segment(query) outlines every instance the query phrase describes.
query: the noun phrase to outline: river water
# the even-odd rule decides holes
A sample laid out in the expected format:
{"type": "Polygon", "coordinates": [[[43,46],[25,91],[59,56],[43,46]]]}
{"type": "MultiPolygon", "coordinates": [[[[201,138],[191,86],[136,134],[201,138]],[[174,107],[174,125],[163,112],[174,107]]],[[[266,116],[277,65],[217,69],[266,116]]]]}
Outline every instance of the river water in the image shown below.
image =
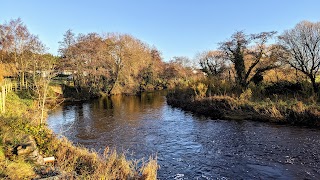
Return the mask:
{"type": "Polygon", "coordinates": [[[88,148],[102,152],[105,147],[115,148],[119,151],[126,152],[128,157],[137,159],[157,154],[159,167],[158,175],[159,179],[305,179],[320,179],[320,130],[248,121],[233,121],[217,120],[196,116],[191,113],[169,106],[163,93],[157,92],[155,93],[146,93],[139,96],[113,96],[88,102],[64,105],[51,112],[48,118],[48,125],[56,134],[65,136],[74,143],[78,143],[88,148]]]}

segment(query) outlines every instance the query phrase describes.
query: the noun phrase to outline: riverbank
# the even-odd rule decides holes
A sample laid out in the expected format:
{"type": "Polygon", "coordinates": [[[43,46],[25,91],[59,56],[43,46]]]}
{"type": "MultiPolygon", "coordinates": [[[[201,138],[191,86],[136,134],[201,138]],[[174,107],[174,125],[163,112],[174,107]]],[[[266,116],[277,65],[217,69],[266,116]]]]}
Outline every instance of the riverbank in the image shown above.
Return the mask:
{"type": "Polygon", "coordinates": [[[167,94],[167,100],[168,104],[197,114],[211,117],[215,119],[236,120],[250,120],[276,123],[283,124],[288,124],[313,127],[320,127],[320,108],[316,102],[310,104],[306,104],[300,101],[294,99],[271,101],[270,99],[266,99],[263,101],[251,101],[250,98],[242,97],[237,98],[229,96],[224,96],[196,97],[191,90],[177,90],[167,94]]]}
{"type": "Polygon", "coordinates": [[[0,144],[0,178],[15,179],[37,179],[51,177],[53,176],[62,179],[152,179],[156,179],[158,166],[157,162],[154,158],[150,158],[147,162],[142,162],[138,163],[135,161],[127,160],[124,154],[120,154],[115,151],[106,148],[102,156],[95,152],[73,144],[67,140],[57,138],[46,125],[39,125],[38,113],[35,101],[27,98],[20,94],[15,94],[14,92],[10,92],[7,97],[6,106],[6,113],[1,115],[0,128],[0,144]],[[55,162],[44,163],[44,157],[55,157],[55,162]]]}

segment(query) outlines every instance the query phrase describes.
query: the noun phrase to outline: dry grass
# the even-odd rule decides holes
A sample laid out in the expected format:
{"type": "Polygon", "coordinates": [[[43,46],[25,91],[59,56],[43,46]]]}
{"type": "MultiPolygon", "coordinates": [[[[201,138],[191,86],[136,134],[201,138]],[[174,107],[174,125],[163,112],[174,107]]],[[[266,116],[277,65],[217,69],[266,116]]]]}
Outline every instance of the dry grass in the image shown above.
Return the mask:
{"type": "Polygon", "coordinates": [[[34,107],[32,101],[19,99],[15,94],[9,94],[8,99],[8,113],[2,116],[0,123],[0,142],[3,146],[4,151],[0,151],[0,178],[23,179],[29,179],[35,177],[36,173],[34,164],[20,159],[17,162],[17,158],[12,152],[13,148],[20,143],[19,142],[24,135],[30,135],[35,139],[40,152],[45,157],[50,156],[54,156],[56,159],[55,165],[63,174],[67,174],[67,177],[78,179],[156,179],[158,167],[155,159],[151,159],[141,167],[137,167],[133,160],[127,160],[124,154],[119,153],[106,149],[103,156],[98,154],[97,152],[91,151],[83,147],[76,146],[66,139],[59,139],[46,127],[39,127],[33,123],[34,107]]]}
{"type": "Polygon", "coordinates": [[[277,97],[272,100],[269,98],[262,100],[254,101],[252,97],[253,92],[249,89],[238,96],[218,95],[214,95],[209,97],[199,98],[195,98],[195,94],[191,89],[177,90],[168,94],[167,99],[169,104],[176,107],[199,114],[209,116],[216,119],[223,119],[246,120],[250,119],[260,121],[266,121],[279,123],[283,123],[316,127],[320,127],[320,106],[315,102],[307,104],[297,99],[282,99],[277,97]]]}
{"type": "Polygon", "coordinates": [[[0,147],[0,178],[4,178],[6,176],[5,174],[6,160],[4,151],[2,147],[0,147]]]}
{"type": "Polygon", "coordinates": [[[155,169],[159,169],[159,164],[158,166],[156,158],[151,157],[150,156],[149,161],[146,165],[142,167],[141,172],[142,170],[142,178],[146,180],[152,180],[157,179],[157,171],[155,171],[155,169]]]}
{"type": "Polygon", "coordinates": [[[124,154],[120,154],[115,150],[111,151],[107,147],[104,152],[103,157],[99,156],[96,152],[92,151],[88,151],[87,149],[73,146],[72,143],[65,139],[61,139],[60,143],[56,153],[57,163],[59,167],[67,172],[75,172],[81,177],[87,179],[156,179],[158,167],[156,159],[150,158],[149,162],[142,164],[144,164],[140,169],[136,167],[136,162],[127,160],[124,154]]]}
{"type": "Polygon", "coordinates": [[[6,163],[5,173],[7,177],[8,178],[13,180],[16,179],[16,180],[21,179],[30,179],[35,177],[36,175],[33,169],[33,168],[32,164],[23,161],[17,162],[11,162],[13,161],[6,163]]]}
{"type": "Polygon", "coordinates": [[[277,105],[271,105],[271,107],[266,107],[265,110],[266,115],[268,115],[273,118],[279,119],[283,119],[284,116],[282,114],[278,109],[276,106],[277,105]]]}
{"type": "Polygon", "coordinates": [[[305,112],[306,108],[305,104],[301,101],[299,101],[292,106],[292,110],[293,110],[298,113],[302,113],[305,112]]]}

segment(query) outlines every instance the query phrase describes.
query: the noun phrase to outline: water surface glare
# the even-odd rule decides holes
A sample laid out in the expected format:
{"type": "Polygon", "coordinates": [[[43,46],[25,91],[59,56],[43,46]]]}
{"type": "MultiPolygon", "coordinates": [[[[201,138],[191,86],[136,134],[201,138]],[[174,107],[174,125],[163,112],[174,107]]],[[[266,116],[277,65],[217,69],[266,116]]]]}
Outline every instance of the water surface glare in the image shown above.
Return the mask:
{"type": "Polygon", "coordinates": [[[139,96],[113,96],[88,102],[64,105],[56,109],[48,115],[48,126],[57,134],[65,136],[72,141],[101,152],[107,146],[127,153],[130,158],[148,157],[153,154],[157,154],[160,167],[158,174],[159,179],[305,179],[320,179],[320,130],[248,121],[236,121],[214,120],[208,118],[196,116],[192,114],[167,105],[165,97],[161,91],[156,93],[146,93],[139,96]]]}

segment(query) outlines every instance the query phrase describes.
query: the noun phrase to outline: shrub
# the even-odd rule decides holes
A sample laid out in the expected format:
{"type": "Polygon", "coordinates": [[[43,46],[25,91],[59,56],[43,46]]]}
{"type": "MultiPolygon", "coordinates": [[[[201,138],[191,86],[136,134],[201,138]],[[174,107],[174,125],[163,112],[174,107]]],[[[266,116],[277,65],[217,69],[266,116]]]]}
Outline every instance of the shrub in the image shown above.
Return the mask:
{"type": "Polygon", "coordinates": [[[192,89],[193,89],[195,94],[197,98],[204,98],[206,95],[206,93],[208,89],[208,85],[205,84],[200,82],[200,83],[192,85],[192,89]]]}
{"type": "Polygon", "coordinates": [[[303,91],[303,84],[299,83],[295,83],[287,81],[281,81],[274,83],[266,87],[265,90],[266,95],[279,94],[279,95],[292,94],[298,93],[303,91]]]}
{"type": "Polygon", "coordinates": [[[241,92],[239,99],[240,97],[240,100],[245,102],[249,100],[251,100],[252,96],[252,90],[249,88],[244,91],[243,92],[242,94],[241,92]]]}

